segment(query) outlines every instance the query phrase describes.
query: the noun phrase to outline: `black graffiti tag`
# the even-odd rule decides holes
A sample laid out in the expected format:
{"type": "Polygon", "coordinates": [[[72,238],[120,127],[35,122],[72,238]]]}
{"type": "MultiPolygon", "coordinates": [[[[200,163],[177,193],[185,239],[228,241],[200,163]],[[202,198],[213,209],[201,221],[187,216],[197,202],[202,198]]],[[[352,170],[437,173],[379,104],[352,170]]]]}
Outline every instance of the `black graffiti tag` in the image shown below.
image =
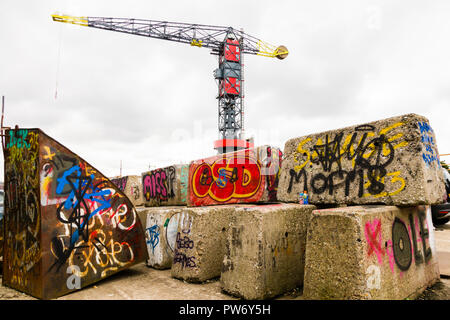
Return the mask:
{"type": "Polygon", "coordinates": [[[327,134],[324,144],[317,144],[310,150],[318,155],[310,161],[315,164],[320,164],[323,171],[312,175],[308,182],[308,175],[303,167],[298,173],[293,168],[289,172],[289,184],[287,192],[291,194],[293,185],[303,181],[303,190],[308,191],[308,186],[313,194],[321,194],[328,190],[328,194],[332,195],[337,188],[344,188],[345,196],[349,195],[351,186],[356,182],[358,189],[358,196],[362,197],[364,193],[364,178],[366,174],[369,184],[367,191],[372,195],[379,194],[384,191],[385,187],[383,179],[387,174],[386,167],[394,160],[395,152],[394,148],[387,137],[383,134],[365,143],[368,135],[366,131],[362,136],[355,150],[351,147],[356,139],[358,132],[368,130],[372,127],[360,127],[352,136],[350,141],[345,148],[341,148],[342,133],[337,134],[331,142],[327,134]],[[355,164],[352,170],[343,170],[341,160],[354,160],[355,164]],[[336,169],[332,170],[334,164],[336,164],[336,169]]]}
{"type": "Polygon", "coordinates": [[[410,239],[407,228],[403,221],[397,218],[395,218],[392,228],[392,232],[393,252],[395,261],[400,270],[404,271],[408,270],[410,266],[412,261],[411,246],[410,239]]]}

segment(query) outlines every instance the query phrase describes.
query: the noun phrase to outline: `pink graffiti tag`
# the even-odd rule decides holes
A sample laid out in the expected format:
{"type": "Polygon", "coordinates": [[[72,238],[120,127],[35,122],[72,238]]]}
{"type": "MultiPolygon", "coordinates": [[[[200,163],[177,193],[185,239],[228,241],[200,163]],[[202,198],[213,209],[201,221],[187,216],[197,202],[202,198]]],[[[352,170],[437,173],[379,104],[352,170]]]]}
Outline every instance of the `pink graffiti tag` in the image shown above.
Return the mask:
{"type": "Polygon", "coordinates": [[[386,251],[389,259],[389,263],[391,271],[394,272],[394,264],[395,260],[393,250],[393,245],[392,240],[388,240],[387,243],[388,246],[387,247],[386,251]]]}
{"type": "Polygon", "coordinates": [[[381,220],[375,219],[373,223],[367,222],[365,226],[365,236],[369,246],[368,255],[370,257],[375,251],[379,264],[382,264],[382,259],[385,254],[385,252],[382,246],[381,224],[381,220]]]}

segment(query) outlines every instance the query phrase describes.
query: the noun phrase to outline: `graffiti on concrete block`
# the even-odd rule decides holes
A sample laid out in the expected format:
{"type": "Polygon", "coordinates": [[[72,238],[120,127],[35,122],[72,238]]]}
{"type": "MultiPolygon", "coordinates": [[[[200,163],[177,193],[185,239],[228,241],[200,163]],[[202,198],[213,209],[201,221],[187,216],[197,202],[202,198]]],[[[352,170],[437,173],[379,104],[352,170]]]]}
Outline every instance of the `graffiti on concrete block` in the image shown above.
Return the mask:
{"type": "Polygon", "coordinates": [[[134,183],[134,184],[131,185],[131,193],[132,197],[134,200],[138,200],[140,197],[140,190],[139,185],[134,183]]]}
{"type": "Polygon", "coordinates": [[[149,244],[150,245],[152,249],[152,253],[154,254],[154,250],[157,245],[159,244],[160,234],[160,229],[158,225],[156,224],[155,224],[150,227],[146,229],[148,237],[147,238],[147,244],[149,244]]]}
{"type": "Polygon", "coordinates": [[[326,134],[314,141],[309,137],[299,142],[294,159],[296,166],[289,171],[289,183],[287,192],[291,193],[295,185],[300,184],[302,189],[317,195],[325,193],[332,195],[339,189],[343,189],[346,197],[353,189],[357,190],[358,197],[375,197],[392,196],[401,192],[405,187],[405,181],[400,171],[391,171],[390,166],[394,159],[396,150],[407,146],[408,142],[403,139],[403,133],[393,133],[395,129],[403,126],[404,122],[398,122],[392,125],[379,129],[377,133],[373,125],[362,125],[357,127],[345,136],[343,132],[333,134],[326,134]],[[310,167],[321,168],[311,175],[307,172],[310,167]],[[389,184],[389,192],[386,191],[386,184],[389,184]]]}
{"type": "Polygon", "coordinates": [[[437,149],[436,143],[434,139],[434,132],[430,125],[426,122],[417,122],[418,126],[420,130],[421,137],[421,141],[424,147],[422,154],[423,160],[427,166],[432,166],[430,165],[436,164],[439,168],[441,165],[439,155],[437,149]]]}
{"type": "Polygon", "coordinates": [[[173,264],[180,264],[182,268],[192,268],[196,267],[196,260],[195,256],[189,254],[193,248],[194,250],[194,241],[190,237],[191,230],[193,221],[193,217],[186,213],[182,213],[179,217],[180,219],[175,241],[175,246],[173,264]]]}
{"type": "Polygon", "coordinates": [[[252,150],[247,150],[233,153],[225,154],[194,162],[191,164],[189,176],[190,190],[189,195],[191,204],[197,206],[223,203],[256,202],[260,200],[266,191],[267,195],[266,201],[275,201],[278,182],[279,169],[281,161],[281,150],[269,147],[252,150]]]}
{"type": "Polygon", "coordinates": [[[381,287],[381,271],[379,266],[375,265],[370,265],[366,270],[367,280],[366,284],[368,289],[380,289],[381,287]]]}
{"type": "Polygon", "coordinates": [[[186,198],[187,200],[188,190],[188,184],[189,170],[189,166],[187,165],[182,165],[180,169],[180,198],[185,200],[186,198]]]}
{"type": "Polygon", "coordinates": [[[175,191],[176,168],[172,166],[169,167],[155,170],[145,173],[142,178],[143,184],[143,191],[145,199],[148,201],[154,200],[159,201],[166,201],[169,199],[174,198],[176,194],[175,191]]]}
{"type": "Polygon", "coordinates": [[[128,179],[128,177],[126,176],[124,177],[123,177],[111,179],[111,182],[115,184],[122,192],[125,192],[128,179]]]}
{"type": "Polygon", "coordinates": [[[368,257],[375,256],[379,265],[381,265],[386,261],[388,262],[391,270],[394,274],[396,266],[402,272],[408,271],[413,263],[417,266],[429,262],[432,257],[432,252],[429,242],[429,228],[427,218],[427,211],[426,207],[420,206],[414,209],[408,216],[406,221],[396,216],[390,226],[389,238],[383,238],[383,226],[380,219],[376,219],[366,222],[364,230],[368,249],[367,252],[368,257]]]}

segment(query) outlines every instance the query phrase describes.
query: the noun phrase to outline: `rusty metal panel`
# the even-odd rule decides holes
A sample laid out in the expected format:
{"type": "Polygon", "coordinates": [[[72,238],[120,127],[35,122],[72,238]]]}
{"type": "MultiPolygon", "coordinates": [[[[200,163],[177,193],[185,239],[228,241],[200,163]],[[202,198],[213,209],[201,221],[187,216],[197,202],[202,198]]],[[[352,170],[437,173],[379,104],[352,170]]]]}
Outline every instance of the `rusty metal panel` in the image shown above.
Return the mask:
{"type": "Polygon", "coordinates": [[[41,262],[40,258],[41,250],[41,233],[40,229],[41,221],[39,202],[39,132],[35,130],[20,129],[6,131],[5,159],[5,187],[4,236],[3,277],[3,284],[38,297],[42,295],[41,274],[41,262]]]}
{"type": "MultiPolygon", "coordinates": [[[[107,178],[85,161],[38,129],[21,129],[28,132],[22,134],[25,148],[30,153],[29,158],[33,160],[34,170],[24,173],[21,177],[25,184],[32,181],[33,189],[29,188],[25,190],[19,188],[17,195],[22,201],[24,221],[20,225],[27,230],[29,226],[37,228],[36,239],[30,239],[29,248],[35,248],[36,277],[25,276],[32,285],[18,286],[4,270],[4,284],[43,299],[54,298],[84,287],[147,259],[147,255],[144,231],[134,206],[124,193],[107,178]],[[37,214],[36,225],[31,224],[28,212],[34,208],[37,214]],[[27,190],[33,190],[35,197],[26,196],[27,190]],[[36,146],[31,147],[31,140],[37,137],[36,146]],[[30,202],[32,207],[27,207],[30,202]]],[[[16,237],[14,228],[11,224],[9,201],[7,201],[5,216],[6,228],[7,239],[16,237]]],[[[5,245],[5,257],[12,254],[14,247],[5,245]]],[[[14,183],[4,186],[11,195],[15,187],[14,183]]],[[[5,162],[10,167],[16,158],[9,156],[5,162]]],[[[11,265],[12,260],[5,260],[5,267],[11,265]]],[[[26,160],[20,160],[17,164],[21,165],[26,160]]],[[[7,147],[7,153],[13,149],[7,147]]]]}

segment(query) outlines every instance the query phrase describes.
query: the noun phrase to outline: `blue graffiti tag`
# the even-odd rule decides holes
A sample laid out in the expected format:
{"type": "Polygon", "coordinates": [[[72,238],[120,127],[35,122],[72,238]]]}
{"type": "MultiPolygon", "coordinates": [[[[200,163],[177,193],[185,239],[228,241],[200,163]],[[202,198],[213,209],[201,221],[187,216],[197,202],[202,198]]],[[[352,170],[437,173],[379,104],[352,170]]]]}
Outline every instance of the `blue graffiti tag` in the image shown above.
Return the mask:
{"type": "Polygon", "coordinates": [[[152,253],[154,253],[154,249],[159,243],[160,229],[158,225],[153,225],[152,227],[148,228],[147,229],[149,236],[149,240],[147,240],[147,244],[150,244],[152,247],[152,253]]]}
{"type": "Polygon", "coordinates": [[[220,187],[225,187],[228,181],[228,179],[226,173],[226,169],[224,168],[222,168],[218,170],[219,176],[220,177],[216,180],[216,184],[220,187]]]}
{"type": "Polygon", "coordinates": [[[91,218],[103,210],[111,208],[111,204],[109,199],[105,198],[111,194],[111,190],[103,190],[92,184],[94,180],[94,175],[87,176],[85,177],[81,176],[82,172],[80,166],[74,166],[64,172],[62,177],[57,179],[58,182],[56,190],[56,194],[62,194],[66,185],[70,185],[71,191],[63,206],[65,210],[73,209],[71,216],[74,215],[77,221],[78,229],[73,232],[71,239],[71,243],[73,244],[79,239],[79,231],[82,231],[91,218]],[[89,213],[88,207],[84,201],[85,199],[99,203],[101,205],[93,211],[89,213]],[[83,219],[80,214],[81,203],[83,203],[85,208],[88,212],[87,219],[83,219]]]}
{"type": "Polygon", "coordinates": [[[435,142],[433,137],[434,131],[427,122],[418,122],[419,127],[421,135],[421,141],[425,147],[425,151],[421,153],[423,160],[427,166],[431,166],[435,162],[439,168],[441,167],[439,155],[435,149],[435,142]]]}

